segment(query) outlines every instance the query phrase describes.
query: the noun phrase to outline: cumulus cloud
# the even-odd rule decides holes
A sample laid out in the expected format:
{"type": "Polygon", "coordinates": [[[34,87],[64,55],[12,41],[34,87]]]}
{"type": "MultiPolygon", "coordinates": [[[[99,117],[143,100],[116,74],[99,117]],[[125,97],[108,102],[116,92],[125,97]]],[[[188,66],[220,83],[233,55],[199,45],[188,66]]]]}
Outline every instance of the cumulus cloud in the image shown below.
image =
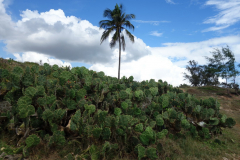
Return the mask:
{"type": "Polygon", "coordinates": [[[158,31],[152,31],[150,34],[150,35],[159,37],[162,36],[163,33],[159,33],[158,31]]]}
{"type": "MultiPolygon", "coordinates": [[[[136,81],[140,81],[154,79],[157,81],[160,79],[167,82],[172,85],[177,86],[184,83],[189,84],[189,82],[183,80],[183,72],[189,73],[185,70],[187,63],[188,65],[189,60],[195,60],[201,65],[207,64],[207,61],[204,56],[213,57],[211,52],[215,51],[214,48],[220,49],[228,44],[231,50],[235,55],[236,60],[239,61],[240,59],[240,53],[238,52],[240,48],[240,36],[229,36],[227,37],[223,37],[210,39],[205,41],[198,42],[184,43],[164,43],[162,47],[149,47],[151,54],[143,57],[136,61],[121,63],[121,67],[120,74],[121,77],[125,76],[128,77],[132,75],[136,81]]],[[[118,63],[116,60],[113,65],[108,65],[96,64],[92,65],[89,69],[100,71],[104,71],[106,75],[116,77],[118,76],[118,63]]]]}
{"type": "Polygon", "coordinates": [[[240,1],[238,0],[209,0],[204,4],[207,5],[214,5],[220,12],[220,13],[214,16],[209,18],[202,23],[204,23],[208,24],[211,23],[215,23],[216,27],[212,27],[208,29],[203,30],[203,32],[220,30],[228,27],[240,21],[240,1]]]}
{"type": "MultiPolygon", "coordinates": [[[[38,13],[38,11],[25,10],[19,15],[23,18],[16,23],[12,22],[11,17],[6,13],[3,5],[1,3],[1,26],[0,35],[6,44],[6,51],[13,53],[37,53],[45,55],[50,55],[55,58],[71,62],[80,62],[93,64],[98,63],[112,63],[111,57],[114,51],[109,47],[109,43],[111,36],[109,37],[109,41],[103,42],[100,46],[100,39],[104,30],[99,30],[99,27],[92,25],[89,21],[80,19],[73,16],[65,16],[64,12],[60,9],[56,10],[52,9],[46,12],[38,13]]],[[[141,39],[135,38],[135,43],[127,43],[126,51],[127,53],[125,61],[136,60],[145,55],[150,54],[145,48],[146,46],[141,39]]],[[[128,41],[128,37],[125,37],[126,41],[128,41]]]]}

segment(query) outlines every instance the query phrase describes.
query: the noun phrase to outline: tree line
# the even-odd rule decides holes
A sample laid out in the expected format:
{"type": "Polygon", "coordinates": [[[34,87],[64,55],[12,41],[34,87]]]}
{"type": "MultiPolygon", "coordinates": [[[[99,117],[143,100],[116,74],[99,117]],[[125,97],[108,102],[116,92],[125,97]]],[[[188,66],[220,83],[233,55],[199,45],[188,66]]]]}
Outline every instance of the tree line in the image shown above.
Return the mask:
{"type": "Polygon", "coordinates": [[[208,63],[205,65],[198,65],[198,62],[194,60],[191,60],[187,63],[190,64],[186,66],[186,70],[191,74],[183,73],[184,80],[188,80],[192,86],[208,86],[206,85],[215,86],[222,86],[226,88],[227,88],[227,92],[229,93],[229,88],[234,88],[237,94],[238,94],[239,85],[236,82],[236,77],[240,75],[240,73],[237,69],[237,67],[240,67],[240,64],[236,65],[237,62],[236,62],[234,54],[229,48],[229,45],[225,48],[220,49],[222,50],[216,49],[212,53],[212,57],[209,57],[205,56],[206,59],[208,63]],[[225,81],[221,83],[219,82],[219,78],[221,78],[225,80],[225,81]]]}

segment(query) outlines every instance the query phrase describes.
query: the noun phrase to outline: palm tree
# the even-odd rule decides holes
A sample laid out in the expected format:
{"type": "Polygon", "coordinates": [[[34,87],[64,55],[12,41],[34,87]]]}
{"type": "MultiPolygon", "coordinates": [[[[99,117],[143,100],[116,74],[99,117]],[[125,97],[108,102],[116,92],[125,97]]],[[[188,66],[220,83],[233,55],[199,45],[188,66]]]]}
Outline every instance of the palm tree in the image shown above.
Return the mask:
{"type": "Polygon", "coordinates": [[[134,26],[129,22],[129,20],[136,17],[135,16],[134,14],[128,14],[122,13],[122,5],[118,6],[118,4],[117,3],[114,10],[111,10],[107,8],[104,12],[103,16],[106,17],[107,17],[111,20],[103,20],[99,22],[100,28],[107,29],[103,32],[100,42],[101,40],[101,43],[108,38],[110,33],[113,31],[115,31],[115,32],[110,43],[110,47],[112,48],[115,47],[117,40],[119,44],[119,60],[118,77],[118,81],[120,78],[120,70],[121,52],[121,44],[124,52],[125,50],[125,41],[124,36],[121,32],[125,29],[125,32],[133,43],[134,41],[134,36],[125,28],[123,26],[129,27],[129,28],[134,30],[134,26]],[[120,35],[121,33],[121,37],[120,35]]]}

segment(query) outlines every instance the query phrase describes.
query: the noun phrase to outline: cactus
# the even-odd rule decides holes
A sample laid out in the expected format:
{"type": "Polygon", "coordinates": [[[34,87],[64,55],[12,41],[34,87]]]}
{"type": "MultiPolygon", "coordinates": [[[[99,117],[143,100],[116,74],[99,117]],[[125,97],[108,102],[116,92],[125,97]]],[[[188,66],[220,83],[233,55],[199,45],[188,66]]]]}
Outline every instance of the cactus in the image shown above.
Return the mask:
{"type": "Polygon", "coordinates": [[[69,110],[71,110],[76,109],[76,105],[77,103],[73,100],[69,98],[64,98],[62,102],[63,102],[64,106],[65,104],[69,110]]]}
{"type": "Polygon", "coordinates": [[[209,133],[209,129],[208,128],[204,128],[203,126],[202,130],[199,131],[199,136],[200,134],[203,138],[208,139],[211,137],[209,133]]]}
{"type": "Polygon", "coordinates": [[[101,137],[100,136],[102,132],[102,128],[97,128],[99,127],[95,128],[94,128],[92,132],[95,139],[96,137],[97,139],[101,137]]]}
{"type": "Polygon", "coordinates": [[[119,118],[119,126],[123,127],[124,128],[128,127],[130,122],[131,122],[132,119],[133,121],[133,117],[129,115],[120,115],[119,118]]]}
{"type": "Polygon", "coordinates": [[[13,73],[20,76],[21,78],[22,76],[22,75],[24,72],[22,68],[18,66],[14,67],[14,69],[12,70],[12,74],[13,73]]]}
{"type": "Polygon", "coordinates": [[[156,120],[156,125],[159,126],[163,126],[164,125],[164,121],[161,115],[157,115],[156,120]]]}
{"type": "Polygon", "coordinates": [[[117,116],[121,115],[122,111],[120,108],[114,108],[114,114],[117,116]]]}
{"type": "Polygon", "coordinates": [[[18,106],[19,114],[20,118],[25,118],[35,113],[35,109],[34,106],[30,105],[20,105],[18,106]]]}
{"type": "Polygon", "coordinates": [[[87,110],[89,115],[95,112],[96,108],[96,106],[94,105],[89,105],[85,104],[84,106],[86,111],[87,110]]]}
{"type": "Polygon", "coordinates": [[[109,140],[111,135],[111,131],[109,127],[105,127],[102,132],[103,140],[109,140]]]}
{"type": "Polygon", "coordinates": [[[23,92],[24,96],[34,97],[35,93],[36,95],[37,90],[33,87],[29,87],[25,89],[25,92],[23,92]]]}
{"type": "Polygon", "coordinates": [[[44,96],[45,92],[45,88],[42,86],[36,86],[37,93],[36,91],[35,95],[38,96],[44,96]]]}
{"type": "Polygon", "coordinates": [[[135,127],[135,131],[138,132],[143,132],[143,124],[141,123],[137,124],[135,127]]]}
{"type": "Polygon", "coordinates": [[[128,108],[128,103],[124,101],[124,102],[121,103],[121,107],[125,110],[128,108]]]}
{"type": "Polygon", "coordinates": [[[191,124],[190,129],[191,134],[193,137],[197,137],[198,135],[198,134],[197,130],[195,126],[191,124]]]}
{"type": "Polygon", "coordinates": [[[150,159],[154,159],[158,158],[156,151],[156,148],[150,147],[148,147],[146,151],[147,158],[148,156],[150,159]]]}
{"type": "Polygon", "coordinates": [[[46,107],[47,103],[46,102],[46,98],[44,97],[39,97],[37,100],[37,104],[40,106],[46,107]]]}
{"type": "Polygon", "coordinates": [[[182,121],[181,119],[181,125],[185,130],[186,128],[186,130],[190,128],[190,124],[187,119],[183,119],[182,121]]]}
{"type": "Polygon", "coordinates": [[[160,139],[164,138],[168,133],[168,130],[167,129],[163,129],[162,131],[157,133],[157,138],[160,139]]]}
{"type": "Polygon", "coordinates": [[[9,74],[10,74],[8,70],[4,69],[0,69],[0,77],[1,79],[6,78],[7,78],[9,74]]]}
{"type": "Polygon", "coordinates": [[[103,111],[99,110],[98,113],[98,120],[99,124],[103,124],[105,121],[105,119],[108,113],[107,111],[103,111]]]}
{"type": "Polygon", "coordinates": [[[53,137],[54,143],[55,143],[60,146],[63,146],[66,142],[65,135],[63,131],[56,131],[53,133],[53,137]]]}
{"type": "Polygon", "coordinates": [[[154,138],[154,133],[152,132],[154,132],[151,127],[147,127],[144,132],[140,135],[140,142],[141,140],[142,144],[147,145],[149,145],[151,139],[152,141],[154,138]]]}
{"type": "Polygon", "coordinates": [[[60,75],[58,71],[54,71],[53,73],[52,71],[52,76],[55,78],[59,78],[59,74],[60,75]]]}
{"type": "Polygon", "coordinates": [[[218,125],[219,123],[219,119],[216,117],[212,118],[210,118],[209,124],[212,125],[218,125]]]}
{"type": "Polygon", "coordinates": [[[59,65],[54,64],[52,67],[53,70],[56,71],[57,71],[59,67],[57,66],[59,65]]]}
{"type": "Polygon", "coordinates": [[[32,102],[32,98],[28,96],[23,96],[19,98],[17,102],[18,105],[30,105],[32,102]]]}
{"type": "Polygon", "coordinates": [[[148,90],[150,90],[152,96],[156,96],[158,92],[158,88],[156,87],[152,87],[148,90]]]}
{"type": "MultiPolygon", "coordinates": [[[[65,113],[66,113],[66,109],[62,109],[60,108],[54,111],[54,119],[56,123],[59,123],[62,119],[63,118],[65,113]]],[[[76,116],[76,113],[75,114],[76,116]]]]}
{"type": "Polygon", "coordinates": [[[227,118],[225,124],[227,127],[232,128],[236,123],[236,121],[232,118],[227,118]]]}
{"type": "Polygon", "coordinates": [[[48,121],[52,121],[54,117],[54,113],[49,109],[48,109],[44,110],[44,112],[42,114],[42,119],[47,122],[48,121]]]}
{"type": "Polygon", "coordinates": [[[39,72],[39,66],[37,65],[35,65],[31,67],[31,70],[32,74],[38,74],[39,72]]]}
{"type": "Polygon", "coordinates": [[[144,148],[141,144],[137,144],[139,145],[135,146],[135,151],[138,155],[138,160],[141,160],[144,156],[145,158],[145,153],[146,151],[145,146],[144,148]]]}
{"type": "Polygon", "coordinates": [[[120,99],[123,100],[127,99],[128,97],[128,93],[126,91],[122,90],[119,92],[120,99]]]}
{"type": "Polygon", "coordinates": [[[23,85],[27,87],[33,85],[34,80],[33,77],[30,72],[30,68],[27,66],[23,77],[22,80],[23,85]]]}
{"type": "Polygon", "coordinates": [[[82,99],[83,97],[84,99],[84,97],[87,93],[87,91],[83,88],[81,89],[80,90],[76,92],[76,101],[78,101],[82,99]]]}
{"type": "Polygon", "coordinates": [[[41,86],[45,86],[46,82],[47,81],[45,76],[44,75],[40,75],[39,74],[38,79],[37,85],[41,86]]]}
{"type": "Polygon", "coordinates": [[[117,132],[118,135],[123,136],[125,133],[126,132],[122,129],[121,128],[117,128],[116,132],[117,132]]]}
{"type": "Polygon", "coordinates": [[[156,124],[156,121],[150,121],[149,126],[152,128],[154,128],[156,124]]]}
{"type": "Polygon", "coordinates": [[[220,122],[224,124],[226,121],[227,117],[224,113],[220,118],[221,118],[220,121],[220,122]]]}
{"type": "Polygon", "coordinates": [[[30,147],[38,145],[40,143],[40,139],[37,135],[33,134],[27,137],[25,142],[26,142],[27,147],[30,148],[30,147]]]}
{"type": "Polygon", "coordinates": [[[134,96],[135,96],[137,100],[141,100],[143,97],[143,91],[141,90],[137,91],[134,92],[134,96]]]}
{"type": "Polygon", "coordinates": [[[168,107],[169,103],[169,99],[168,96],[164,95],[166,96],[163,96],[162,103],[163,108],[164,108],[168,107]]]}

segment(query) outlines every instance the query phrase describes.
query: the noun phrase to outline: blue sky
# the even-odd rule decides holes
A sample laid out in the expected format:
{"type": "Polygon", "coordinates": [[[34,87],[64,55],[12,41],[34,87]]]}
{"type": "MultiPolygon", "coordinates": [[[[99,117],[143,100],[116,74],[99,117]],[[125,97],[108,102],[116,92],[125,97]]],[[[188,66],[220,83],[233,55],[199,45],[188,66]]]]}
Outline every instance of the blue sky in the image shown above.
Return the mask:
{"type": "Polygon", "coordinates": [[[175,86],[184,83],[189,83],[183,80],[183,76],[182,72],[186,72],[185,67],[189,60],[194,60],[203,65],[207,63],[205,56],[211,56],[215,48],[220,49],[228,45],[235,55],[236,61],[240,64],[240,0],[186,0],[182,1],[176,0],[149,0],[151,1],[140,0],[136,1],[132,0],[106,0],[102,1],[92,0],[53,0],[49,1],[45,0],[24,0],[20,1],[14,0],[0,0],[0,57],[13,59],[22,62],[27,61],[39,63],[40,59],[45,63],[74,67],[81,66],[97,71],[104,71],[106,75],[117,77],[118,73],[118,44],[114,49],[109,47],[110,38],[100,45],[100,41],[101,35],[104,30],[99,30],[99,21],[107,18],[103,17],[103,12],[106,8],[113,9],[116,3],[123,4],[124,11],[128,14],[135,14],[136,18],[130,21],[135,27],[134,31],[128,29],[135,37],[135,42],[131,43],[125,34],[126,50],[122,52],[121,61],[121,77],[134,75],[134,80],[139,81],[153,79],[157,80],[161,79],[175,86]]]}

